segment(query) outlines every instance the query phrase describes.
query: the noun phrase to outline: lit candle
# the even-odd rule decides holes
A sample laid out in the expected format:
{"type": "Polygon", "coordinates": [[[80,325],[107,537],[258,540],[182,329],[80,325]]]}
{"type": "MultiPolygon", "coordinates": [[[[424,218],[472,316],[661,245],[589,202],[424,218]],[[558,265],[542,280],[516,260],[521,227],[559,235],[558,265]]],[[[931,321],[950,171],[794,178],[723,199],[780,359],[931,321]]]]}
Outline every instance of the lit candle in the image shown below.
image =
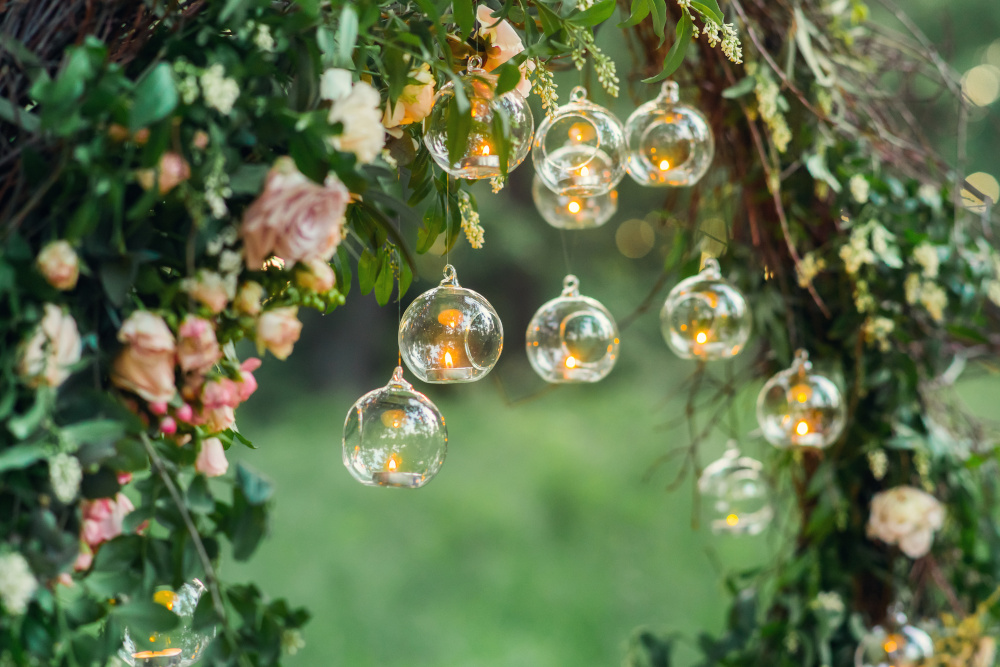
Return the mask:
{"type": "Polygon", "coordinates": [[[574,369],[577,365],[577,361],[575,357],[571,355],[568,355],[565,361],[566,368],[570,369],[574,369]]]}
{"type": "Polygon", "coordinates": [[[580,203],[576,200],[571,200],[567,206],[568,211],[573,214],[579,213],[581,209],[580,203]]]}
{"type": "Polygon", "coordinates": [[[805,436],[810,432],[810,428],[808,423],[804,420],[800,420],[796,425],[795,430],[798,436],[805,436]]]}
{"type": "Polygon", "coordinates": [[[419,485],[425,477],[419,473],[399,471],[401,462],[395,453],[390,455],[384,471],[372,473],[372,481],[381,486],[402,487],[414,487],[419,485]]]}
{"type": "Polygon", "coordinates": [[[669,170],[670,166],[669,161],[667,160],[661,160],[659,164],[659,168],[662,172],[663,171],[669,170]]]}
{"type": "Polygon", "coordinates": [[[461,159],[458,166],[463,169],[499,169],[499,157],[495,155],[489,142],[484,140],[479,145],[472,148],[471,153],[466,157],[461,159]]]}
{"type": "Polygon", "coordinates": [[[792,402],[796,402],[802,404],[808,402],[812,395],[812,388],[807,384],[802,383],[795,385],[789,390],[792,398],[792,402]]]}
{"type": "Polygon", "coordinates": [[[573,185],[578,186],[585,186],[600,185],[600,180],[597,174],[593,173],[590,167],[583,165],[578,170],[574,171],[571,177],[573,185]]]}
{"type": "Polygon", "coordinates": [[[726,518],[726,522],[729,526],[734,527],[739,523],[739,519],[738,515],[734,514],[729,514],[726,518]]]}

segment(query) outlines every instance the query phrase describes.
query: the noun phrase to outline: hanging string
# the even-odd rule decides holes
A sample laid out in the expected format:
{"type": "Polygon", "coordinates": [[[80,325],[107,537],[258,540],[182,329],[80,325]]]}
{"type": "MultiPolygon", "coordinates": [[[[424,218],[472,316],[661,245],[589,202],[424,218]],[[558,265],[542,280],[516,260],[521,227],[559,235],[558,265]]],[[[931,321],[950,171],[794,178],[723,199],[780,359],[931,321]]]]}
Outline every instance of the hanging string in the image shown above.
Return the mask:
{"type": "Polygon", "coordinates": [[[450,201],[450,175],[446,173],[445,207],[446,227],[445,237],[446,257],[446,265],[450,265],[450,249],[451,245],[450,230],[450,211],[449,207],[450,201]]]}
{"type": "MultiPolygon", "coordinates": [[[[396,273],[397,285],[397,332],[401,324],[401,279],[403,267],[402,264],[403,258],[398,248],[396,250],[397,269],[396,273]]],[[[401,349],[399,345],[397,335],[397,367],[402,368],[401,349]]],[[[399,216],[397,219],[397,236],[399,236],[401,224],[399,216]]]]}
{"type": "Polygon", "coordinates": [[[572,273],[570,257],[570,254],[567,241],[567,231],[561,228],[559,231],[566,269],[567,275],[572,273]]]}

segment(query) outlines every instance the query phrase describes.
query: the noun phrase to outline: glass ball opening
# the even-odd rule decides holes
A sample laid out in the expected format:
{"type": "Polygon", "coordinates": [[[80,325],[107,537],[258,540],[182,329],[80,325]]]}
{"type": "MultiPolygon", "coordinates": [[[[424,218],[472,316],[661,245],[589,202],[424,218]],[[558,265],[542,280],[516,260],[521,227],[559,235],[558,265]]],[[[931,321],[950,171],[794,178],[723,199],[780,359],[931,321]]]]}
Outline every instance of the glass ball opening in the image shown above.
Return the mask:
{"type": "Polygon", "coordinates": [[[685,359],[698,359],[709,361],[730,358],[739,354],[745,347],[752,329],[752,316],[744,295],[721,277],[716,260],[710,260],[703,271],[678,283],[669,293],[660,311],[661,331],[668,346],[678,356],[685,359]]]}
{"type": "Polygon", "coordinates": [[[572,91],[569,103],[558,108],[552,116],[546,116],[537,129],[533,142],[532,159],[538,178],[555,194],[580,197],[591,197],[609,193],[624,177],[626,156],[624,129],[620,121],[608,110],[587,100],[585,88],[577,87],[572,91]]]}
{"type": "Polygon", "coordinates": [[[390,382],[385,386],[365,394],[351,408],[345,421],[342,444],[344,465],[355,479],[365,485],[404,488],[418,488],[425,485],[438,473],[446,458],[448,437],[444,418],[432,402],[402,378],[402,367],[397,367],[390,382]]]}
{"type": "Polygon", "coordinates": [[[551,383],[597,382],[607,376],[617,362],[620,341],[618,329],[614,319],[604,306],[593,298],[579,295],[577,278],[567,275],[561,296],[542,305],[530,320],[526,335],[526,351],[531,366],[541,378],[551,383]]]}
{"type": "Polygon", "coordinates": [[[545,221],[552,226],[561,229],[586,229],[600,227],[613,217],[618,207],[618,194],[616,189],[604,194],[589,197],[562,195],[551,191],[536,174],[532,184],[532,196],[537,209],[545,221]]]}
{"type": "Polygon", "coordinates": [[[744,535],[756,535],[762,533],[774,516],[770,490],[763,475],[763,465],[753,458],[741,456],[735,447],[730,447],[723,457],[706,467],[698,481],[698,488],[703,500],[703,504],[711,530],[717,534],[744,535]]]}
{"type": "Polygon", "coordinates": [[[912,625],[905,624],[892,630],[877,626],[862,638],[855,653],[855,667],[917,667],[934,654],[933,640],[926,632],[912,625]]]}
{"type": "Polygon", "coordinates": [[[800,350],[792,367],[773,376],[762,388],[757,401],[757,417],[764,436],[772,445],[781,448],[796,446],[803,447],[825,448],[837,440],[846,426],[846,407],[842,394],[835,384],[824,376],[812,373],[807,353],[800,350]]]}
{"type": "Polygon", "coordinates": [[[398,342],[401,355],[408,369],[424,382],[439,384],[478,381],[492,370],[502,353],[503,341],[503,328],[499,316],[488,301],[477,292],[460,287],[452,267],[448,265],[445,270],[446,276],[441,285],[422,294],[409,305],[401,319],[398,332],[398,342]]]}
{"type": "Polygon", "coordinates": [[[462,77],[461,81],[470,104],[467,136],[460,156],[454,162],[449,158],[448,144],[451,113],[458,113],[453,103],[455,98],[454,81],[440,87],[425,125],[424,141],[433,160],[445,171],[455,177],[472,180],[501,176],[499,142],[504,140],[497,131],[496,114],[504,114],[509,128],[508,171],[512,171],[524,161],[532,145],[533,129],[533,118],[527,101],[515,89],[496,97],[495,92],[497,77],[482,70],[470,67],[469,73],[462,77]]]}
{"type": "Polygon", "coordinates": [[[194,630],[192,626],[194,613],[200,599],[206,588],[200,580],[194,579],[175,591],[169,588],[161,589],[154,594],[153,601],[163,606],[181,618],[181,624],[169,631],[152,633],[148,636],[139,636],[133,637],[126,626],[124,633],[123,644],[118,653],[118,657],[129,665],[169,665],[173,667],[187,667],[195,664],[202,659],[204,651],[216,635],[215,627],[209,630],[194,630]]]}
{"type": "Polygon", "coordinates": [[[665,82],[658,97],[638,107],[627,119],[625,126],[628,154],[625,166],[630,176],[641,185],[651,187],[678,187],[694,185],[704,176],[713,161],[715,149],[714,136],[706,117],[697,109],[678,102],[677,83],[665,82]]]}

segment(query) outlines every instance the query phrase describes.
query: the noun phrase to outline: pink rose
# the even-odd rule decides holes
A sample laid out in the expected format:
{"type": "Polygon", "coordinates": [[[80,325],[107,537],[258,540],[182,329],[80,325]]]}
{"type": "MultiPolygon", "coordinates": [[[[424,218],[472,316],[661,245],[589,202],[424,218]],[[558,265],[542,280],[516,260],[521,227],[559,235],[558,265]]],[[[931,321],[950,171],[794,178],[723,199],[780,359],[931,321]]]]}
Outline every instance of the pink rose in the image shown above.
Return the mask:
{"type": "Polygon", "coordinates": [[[294,344],[299,338],[302,326],[301,322],[297,318],[297,307],[282,307],[266,311],[257,319],[256,336],[256,342],[258,353],[262,353],[265,348],[279,359],[284,360],[291,354],[294,344]]]}
{"type": "Polygon", "coordinates": [[[45,304],[41,321],[27,341],[21,345],[16,372],[32,387],[43,385],[58,387],[70,376],[71,368],[81,359],[82,345],[77,326],[73,317],[54,304],[45,304]]]}
{"type": "Polygon", "coordinates": [[[113,362],[111,380],[115,386],[136,393],[148,402],[168,402],[176,392],[174,375],[175,353],[175,344],[173,336],[163,318],[148,311],[136,311],[126,319],[118,333],[118,340],[126,345],[113,362]]]}
{"type": "Polygon", "coordinates": [[[242,363],[240,367],[241,380],[237,384],[240,396],[240,402],[246,401],[258,388],[258,384],[252,372],[259,368],[262,362],[257,358],[249,358],[242,363]]]}
{"type": "Polygon", "coordinates": [[[192,298],[208,307],[211,312],[215,314],[221,313],[235,294],[231,294],[225,279],[219,273],[203,270],[199,270],[195,278],[189,278],[182,281],[182,286],[186,293],[192,298]]]}
{"type": "Polygon", "coordinates": [[[244,241],[247,266],[258,271],[273,253],[291,263],[313,259],[328,260],[334,253],[341,240],[341,233],[349,192],[332,173],[322,186],[311,181],[297,170],[292,160],[288,157],[279,159],[269,173],[263,191],[256,201],[245,210],[239,234],[244,241]]]}
{"type": "Polygon", "coordinates": [[[424,64],[421,68],[410,72],[409,78],[419,82],[415,84],[409,84],[404,87],[395,105],[387,104],[381,123],[388,129],[421,121],[429,114],[433,105],[435,90],[435,81],[428,64],[424,64]]]}
{"type": "Polygon", "coordinates": [[[218,343],[214,327],[210,321],[196,316],[188,315],[181,325],[178,332],[179,338],[177,350],[177,356],[180,367],[185,373],[190,372],[203,373],[216,364],[222,358],[222,352],[218,343]]]}
{"type": "Polygon", "coordinates": [[[89,545],[85,541],[81,540],[79,553],[74,565],[74,570],[79,571],[83,571],[89,569],[93,561],[93,552],[89,545]]]}
{"type": "Polygon", "coordinates": [[[336,280],[334,271],[326,261],[318,259],[312,259],[301,263],[295,272],[295,281],[302,288],[322,294],[329,292],[335,286],[336,280]]]}
{"type": "Polygon", "coordinates": [[[201,449],[195,463],[195,470],[209,477],[214,477],[222,475],[228,470],[228,463],[222,443],[219,439],[214,437],[203,440],[201,444],[201,449]]]}
{"type": "Polygon", "coordinates": [[[209,433],[217,433],[231,428],[235,423],[235,415],[233,407],[225,405],[213,408],[206,408],[201,411],[199,422],[209,433]]]}
{"type": "Polygon", "coordinates": [[[181,155],[175,152],[166,152],[162,156],[158,165],[155,169],[147,169],[139,170],[136,174],[137,180],[143,189],[150,190],[157,184],[160,195],[164,195],[190,177],[190,167],[181,155]]]}
{"type": "Polygon", "coordinates": [[[114,499],[106,498],[90,501],[84,501],[81,506],[83,514],[82,540],[89,546],[93,547],[121,535],[124,517],[134,509],[132,502],[124,495],[119,493],[114,499]]]}
{"type": "Polygon", "coordinates": [[[226,406],[234,408],[240,403],[240,392],[236,382],[228,378],[223,377],[206,382],[202,388],[201,397],[202,403],[205,408],[212,409],[226,406]]]}
{"type": "Polygon", "coordinates": [[[487,5],[479,5],[477,9],[477,19],[480,25],[478,34],[489,41],[491,45],[487,53],[487,59],[483,69],[487,71],[492,71],[509,60],[514,56],[524,51],[524,46],[519,36],[507,20],[498,20],[491,15],[492,11],[487,5]]]}
{"type": "Polygon", "coordinates": [[[57,289],[63,291],[72,290],[77,284],[79,273],[79,258],[69,243],[63,240],[57,240],[46,245],[39,253],[36,259],[36,264],[48,283],[57,289]]]}

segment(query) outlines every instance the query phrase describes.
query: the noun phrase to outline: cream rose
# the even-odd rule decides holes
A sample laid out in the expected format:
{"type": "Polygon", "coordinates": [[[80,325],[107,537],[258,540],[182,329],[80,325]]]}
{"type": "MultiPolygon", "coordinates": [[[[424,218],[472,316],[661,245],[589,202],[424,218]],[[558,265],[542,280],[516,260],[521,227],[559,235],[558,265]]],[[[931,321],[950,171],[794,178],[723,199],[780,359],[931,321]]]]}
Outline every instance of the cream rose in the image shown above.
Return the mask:
{"type": "Polygon", "coordinates": [[[113,362],[110,380],[115,386],[136,393],[148,402],[168,402],[176,393],[174,371],[176,346],[172,333],[163,318],[148,311],[136,311],[126,319],[118,333],[118,340],[125,345],[113,362]]]}
{"type": "Polygon", "coordinates": [[[166,152],[162,156],[158,165],[155,169],[143,169],[136,173],[137,179],[143,189],[149,190],[158,185],[159,194],[164,195],[190,177],[190,166],[182,156],[175,152],[166,152]]]}
{"type": "Polygon", "coordinates": [[[259,315],[262,306],[262,302],[264,295],[264,287],[255,281],[249,281],[241,285],[234,302],[235,309],[240,313],[253,316],[259,315]]]}
{"type": "Polygon", "coordinates": [[[478,34],[489,41],[491,45],[487,53],[487,59],[483,69],[491,71],[508,61],[514,56],[524,51],[524,46],[519,36],[507,20],[498,20],[491,15],[492,11],[487,5],[479,5],[477,9],[477,19],[480,25],[478,34]]]}
{"type": "Polygon", "coordinates": [[[42,320],[21,348],[17,368],[18,374],[34,387],[42,385],[57,387],[63,383],[71,373],[71,368],[81,359],[82,345],[78,329],[73,317],[54,304],[44,304],[42,320]]]}
{"type": "Polygon", "coordinates": [[[435,81],[428,64],[424,64],[421,68],[410,72],[409,77],[419,83],[405,85],[395,105],[387,103],[382,120],[384,127],[388,129],[421,121],[429,114],[433,105],[435,89],[435,81]]]}
{"type": "Polygon", "coordinates": [[[301,323],[297,318],[297,307],[282,307],[266,311],[258,318],[256,330],[256,341],[258,353],[262,353],[265,348],[279,359],[284,360],[291,354],[294,344],[299,338],[302,327],[301,323]]]}
{"type": "Polygon", "coordinates": [[[192,298],[208,307],[211,312],[217,314],[222,312],[228,304],[229,300],[235,296],[231,291],[227,281],[218,273],[205,270],[199,270],[195,278],[184,279],[182,286],[186,293],[192,298]]]}
{"type": "Polygon", "coordinates": [[[869,538],[876,538],[890,545],[898,545],[907,556],[914,559],[920,558],[929,553],[933,540],[934,532],[942,528],[944,520],[944,508],[933,496],[911,486],[900,486],[875,495],[872,501],[867,533],[869,538]]]}
{"type": "Polygon", "coordinates": [[[195,463],[195,467],[196,471],[208,477],[214,477],[223,475],[228,469],[229,464],[225,454],[224,447],[219,439],[212,437],[202,441],[200,450],[195,463]]]}
{"type": "Polygon", "coordinates": [[[58,240],[49,243],[40,251],[36,259],[36,264],[48,283],[57,289],[63,291],[72,290],[76,286],[79,275],[79,258],[69,243],[63,240],[58,240]]]}
{"type": "Polygon", "coordinates": [[[222,357],[222,352],[218,343],[214,326],[209,320],[192,315],[188,315],[180,326],[178,333],[177,360],[183,372],[203,373],[216,364],[222,357]]]}
{"type": "Polygon", "coordinates": [[[336,280],[334,271],[328,263],[322,260],[314,259],[302,263],[295,271],[295,278],[296,284],[305,289],[320,293],[328,293],[335,285],[336,280]]]}
{"type": "Polygon", "coordinates": [[[321,99],[329,101],[335,101],[344,97],[350,93],[352,86],[352,75],[350,71],[338,68],[331,68],[324,71],[320,80],[320,95],[321,99]]]}
{"type": "Polygon", "coordinates": [[[367,82],[360,81],[354,84],[349,94],[335,101],[328,116],[330,124],[341,123],[343,128],[341,134],[332,138],[332,144],[337,150],[354,153],[361,164],[371,163],[380,153],[385,143],[385,129],[381,122],[381,99],[378,92],[367,82]]]}
{"type": "Polygon", "coordinates": [[[315,184],[298,171],[290,158],[285,157],[278,160],[268,175],[263,192],[244,214],[239,234],[244,241],[247,264],[252,270],[259,270],[267,258],[274,254],[291,263],[313,259],[330,259],[340,242],[345,211],[350,195],[345,186],[332,173],[323,185],[315,184]]]}

